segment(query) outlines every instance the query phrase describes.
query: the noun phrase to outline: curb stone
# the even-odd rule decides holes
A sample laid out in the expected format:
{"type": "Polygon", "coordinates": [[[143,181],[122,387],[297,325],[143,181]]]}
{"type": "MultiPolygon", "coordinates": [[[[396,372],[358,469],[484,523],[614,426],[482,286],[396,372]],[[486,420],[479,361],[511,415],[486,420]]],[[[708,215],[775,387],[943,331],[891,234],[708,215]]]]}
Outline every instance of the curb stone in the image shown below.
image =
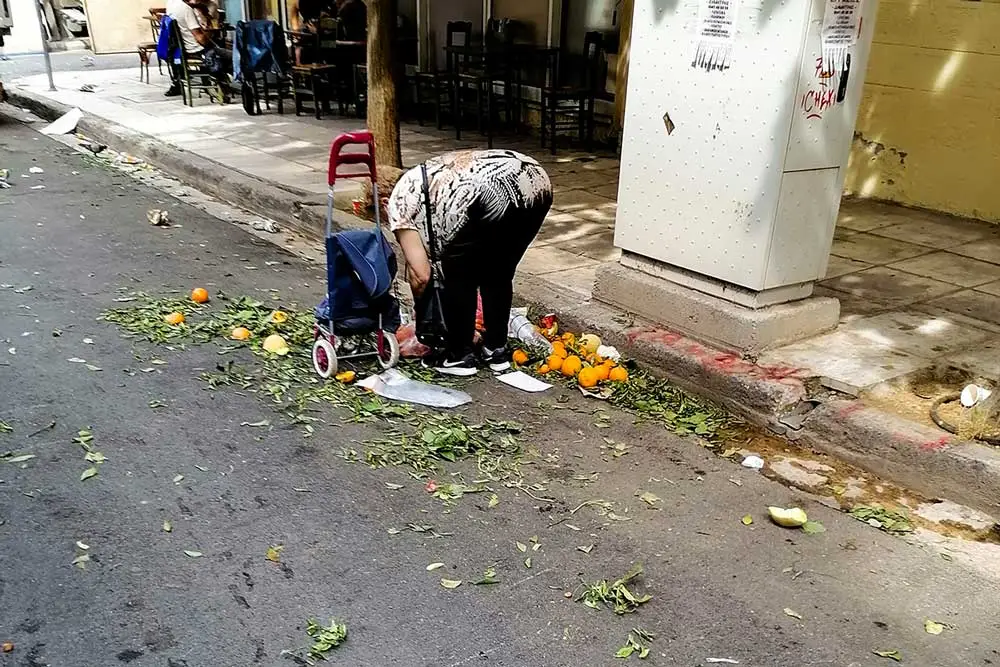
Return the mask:
{"type": "MultiPolygon", "coordinates": [[[[794,367],[764,366],[635,318],[542,276],[518,275],[515,281],[515,299],[546,312],[557,312],[564,327],[593,332],[634,360],[696,395],[712,400],[757,425],[831,455],[932,498],[943,496],[993,515],[1000,506],[1000,449],[960,440],[952,435],[865,405],[861,400],[838,398],[814,405],[808,385],[812,379],[794,367]]],[[[326,208],[320,197],[301,192],[296,193],[84,112],[77,130],[92,139],[139,157],[184,183],[238,207],[261,213],[312,239],[322,239],[326,208]]],[[[39,95],[14,88],[9,91],[10,102],[51,121],[71,108],[39,95]]],[[[339,229],[365,228],[370,224],[344,211],[334,210],[334,225],[339,229]]]]}

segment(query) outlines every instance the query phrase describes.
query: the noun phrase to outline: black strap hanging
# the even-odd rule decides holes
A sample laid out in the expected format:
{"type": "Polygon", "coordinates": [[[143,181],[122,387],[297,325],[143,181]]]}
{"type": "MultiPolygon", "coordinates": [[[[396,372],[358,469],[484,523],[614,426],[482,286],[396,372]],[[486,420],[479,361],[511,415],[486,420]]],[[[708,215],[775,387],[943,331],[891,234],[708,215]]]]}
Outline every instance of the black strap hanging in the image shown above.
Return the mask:
{"type": "Polygon", "coordinates": [[[425,229],[428,242],[428,251],[432,272],[436,271],[436,265],[438,258],[436,239],[432,221],[432,209],[430,199],[429,182],[426,164],[420,164],[422,179],[422,190],[425,212],[425,229]]]}

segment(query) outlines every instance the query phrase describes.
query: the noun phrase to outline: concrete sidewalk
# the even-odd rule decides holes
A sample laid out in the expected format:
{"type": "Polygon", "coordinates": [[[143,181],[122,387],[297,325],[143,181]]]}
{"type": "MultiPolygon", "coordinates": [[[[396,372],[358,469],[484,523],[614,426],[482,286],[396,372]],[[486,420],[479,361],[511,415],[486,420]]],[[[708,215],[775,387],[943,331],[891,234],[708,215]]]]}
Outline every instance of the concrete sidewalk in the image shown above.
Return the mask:
{"type": "MultiPolygon", "coordinates": [[[[789,437],[799,437],[930,495],[944,495],[992,511],[1000,494],[1000,456],[994,448],[958,441],[931,423],[917,398],[902,407],[884,397],[907,388],[935,367],[956,367],[968,377],[1000,377],[1000,229],[983,223],[863,201],[844,201],[828,273],[816,291],[842,300],[841,326],[836,332],[770,351],[753,360],[691,340],[680,334],[643,323],[590,299],[595,270],[618,257],[613,241],[619,163],[613,157],[565,151],[550,157],[532,138],[499,139],[496,145],[524,151],[542,159],[555,184],[555,203],[545,226],[519,268],[519,297],[556,312],[575,328],[594,330],[682,383],[789,437]]],[[[247,116],[239,105],[221,107],[201,100],[193,109],[162,97],[166,79],[141,84],[132,72],[90,71],[57,75],[58,92],[47,93],[43,77],[29,77],[14,83],[15,101],[51,118],[72,105],[86,112],[81,131],[120,150],[131,152],[182,180],[222,198],[286,222],[315,237],[322,219],[328,144],[334,135],[360,126],[359,119],[286,115],[247,116]],[[94,86],[94,92],[80,92],[82,84],[94,86]]],[[[486,145],[476,133],[457,143],[450,132],[407,124],[402,131],[404,163],[411,165],[439,152],[486,145]]],[[[358,224],[350,215],[337,213],[341,227],[358,224]]]]}

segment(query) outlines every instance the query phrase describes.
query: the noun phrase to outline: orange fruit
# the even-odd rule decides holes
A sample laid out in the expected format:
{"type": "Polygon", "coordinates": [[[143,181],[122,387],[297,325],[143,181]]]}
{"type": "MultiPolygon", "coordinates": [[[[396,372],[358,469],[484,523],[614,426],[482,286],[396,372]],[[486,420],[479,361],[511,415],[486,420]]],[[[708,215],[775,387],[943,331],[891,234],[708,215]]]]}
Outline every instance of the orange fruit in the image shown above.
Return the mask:
{"type": "Polygon", "coordinates": [[[565,344],[560,341],[555,341],[552,345],[553,351],[552,353],[562,358],[566,358],[569,354],[565,346],[565,344]]]}
{"type": "Polygon", "coordinates": [[[563,358],[556,354],[552,354],[546,359],[546,364],[550,370],[556,371],[560,370],[563,364],[563,358]]]}
{"type": "Polygon", "coordinates": [[[244,327],[236,327],[231,331],[230,338],[236,340],[243,341],[247,340],[252,336],[252,332],[248,329],[244,327]]]}
{"type": "Polygon", "coordinates": [[[550,368],[548,364],[544,364],[539,367],[537,372],[540,374],[545,374],[549,373],[551,369],[550,368]]]}
{"type": "Polygon", "coordinates": [[[611,368],[612,368],[611,364],[603,363],[595,366],[600,381],[605,381],[609,380],[611,368]]]}
{"type": "Polygon", "coordinates": [[[582,367],[582,362],[579,357],[575,355],[572,355],[563,360],[561,367],[561,372],[568,377],[573,377],[579,373],[582,367]]]}
{"type": "Polygon", "coordinates": [[[590,388],[596,386],[600,379],[598,369],[591,366],[581,368],[577,376],[579,386],[585,388],[590,388]]]}
{"type": "Polygon", "coordinates": [[[628,379],[628,373],[626,369],[620,366],[616,366],[610,370],[609,379],[613,382],[626,382],[628,379]]]}
{"type": "Polygon", "coordinates": [[[173,312],[164,316],[164,320],[167,324],[174,325],[181,324],[186,320],[182,312],[173,312]]]}
{"type": "Polygon", "coordinates": [[[197,288],[193,289],[191,293],[191,299],[196,303],[202,304],[209,301],[209,294],[207,290],[198,286],[197,288]]]}
{"type": "Polygon", "coordinates": [[[526,352],[522,350],[518,349],[513,352],[512,356],[512,360],[515,364],[522,365],[528,362],[529,358],[526,352]]]}
{"type": "Polygon", "coordinates": [[[271,321],[277,324],[280,324],[286,322],[289,316],[283,311],[279,310],[274,310],[270,317],[271,321]]]}

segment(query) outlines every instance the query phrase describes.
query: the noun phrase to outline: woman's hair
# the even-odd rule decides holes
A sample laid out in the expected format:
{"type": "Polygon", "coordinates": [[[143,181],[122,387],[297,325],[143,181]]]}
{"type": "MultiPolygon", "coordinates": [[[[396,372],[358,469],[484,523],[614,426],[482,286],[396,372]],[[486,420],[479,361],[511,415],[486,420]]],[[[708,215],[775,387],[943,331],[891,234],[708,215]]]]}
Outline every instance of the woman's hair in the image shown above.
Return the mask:
{"type": "MultiPolygon", "coordinates": [[[[380,215],[383,222],[387,220],[387,205],[388,199],[393,189],[405,170],[390,166],[382,165],[377,165],[377,182],[381,204],[380,215]]],[[[368,217],[374,218],[373,190],[370,183],[364,183],[361,199],[362,205],[368,217]]]]}

